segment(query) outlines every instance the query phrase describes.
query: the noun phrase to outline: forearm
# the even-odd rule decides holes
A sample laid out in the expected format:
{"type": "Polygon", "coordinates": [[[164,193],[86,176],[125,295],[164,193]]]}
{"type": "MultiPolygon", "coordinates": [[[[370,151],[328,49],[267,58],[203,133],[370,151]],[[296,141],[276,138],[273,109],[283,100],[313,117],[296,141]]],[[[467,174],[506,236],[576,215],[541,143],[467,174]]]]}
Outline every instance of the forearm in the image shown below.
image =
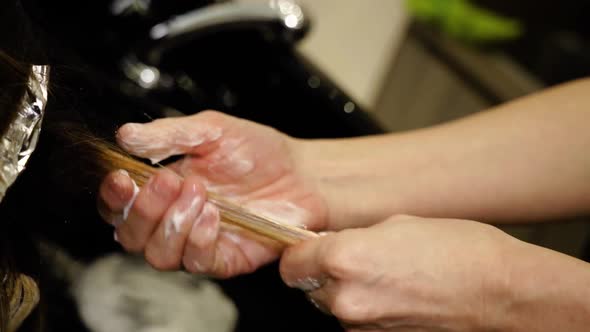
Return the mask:
{"type": "Polygon", "coordinates": [[[504,316],[505,320],[504,331],[544,332],[561,331],[578,332],[587,331],[590,324],[590,264],[578,260],[562,254],[528,244],[522,243],[522,250],[512,251],[507,254],[506,261],[509,261],[507,284],[511,291],[511,300],[506,303],[504,316]]]}
{"type": "Polygon", "coordinates": [[[369,225],[390,215],[399,213],[437,217],[454,217],[495,222],[516,222],[544,220],[589,213],[590,206],[590,80],[576,82],[509,103],[492,110],[436,127],[404,133],[353,139],[302,141],[298,157],[302,169],[313,178],[326,198],[330,211],[331,227],[335,229],[369,225]]]}

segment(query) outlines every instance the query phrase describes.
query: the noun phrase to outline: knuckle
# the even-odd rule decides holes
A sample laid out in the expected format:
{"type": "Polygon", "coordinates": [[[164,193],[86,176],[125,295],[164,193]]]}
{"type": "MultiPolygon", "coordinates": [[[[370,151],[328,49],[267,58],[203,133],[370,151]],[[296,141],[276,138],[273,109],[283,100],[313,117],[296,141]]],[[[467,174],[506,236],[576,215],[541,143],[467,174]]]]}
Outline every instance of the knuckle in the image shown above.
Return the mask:
{"type": "Polygon", "coordinates": [[[354,272],[353,261],[349,247],[338,242],[334,242],[328,246],[320,257],[320,266],[330,275],[338,278],[343,279],[350,275],[354,272]]]}
{"type": "Polygon", "coordinates": [[[349,296],[344,292],[340,292],[335,295],[330,305],[330,309],[331,313],[339,319],[347,322],[353,324],[359,324],[368,321],[368,304],[359,301],[355,301],[349,296]]]}
{"type": "Polygon", "coordinates": [[[123,224],[116,230],[118,237],[119,241],[121,245],[127,252],[135,254],[141,254],[143,251],[145,246],[145,242],[137,239],[127,224],[123,224]]]}
{"type": "Polygon", "coordinates": [[[207,109],[209,110],[205,110],[198,113],[198,118],[210,120],[214,121],[217,120],[227,116],[225,114],[215,110],[207,109]]]}
{"type": "MultiPolygon", "coordinates": [[[[153,219],[152,214],[148,206],[142,202],[136,202],[134,205],[131,209],[130,215],[133,214],[133,221],[134,223],[136,219],[137,220],[137,224],[147,226],[153,224],[152,219],[153,219]]],[[[137,227],[130,225],[129,227],[137,228],[137,227]]]]}
{"type": "Polygon", "coordinates": [[[405,214],[397,214],[390,217],[389,220],[396,221],[402,221],[412,219],[416,219],[419,217],[415,217],[405,214]]]}
{"type": "Polygon", "coordinates": [[[386,220],[386,222],[391,223],[398,223],[403,224],[409,222],[420,220],[422,219],[422,218],[405,214],[397,214],[390,217],[386,220]]]}
{"type": "MultiPolygon", "coordinates": [[[[195,232],[196,231],[192,230],[187,239],[186,245],[192,249],[190,250],[199,251],[210,251],[212,245],[215,240],[216,239],[204,239],[200,236],[196,236],[195,232]]],[[[208,228],[202,232],[206,231],[209,232],[208,228]]],[[[201,223],[204,221],[200,221],[201,223]]]]}
{"type": "Polygon", "coordinates": [[[158,250],[153,247],[148,245],[146,248],[144,255],[146,260],[153,268],[157,270],[164,271],[175,269],[176,267],[174,260],[164,255],[158,250]]]}
{"type": "Polygon", "coordinates": [[[119,237],[121,238],[120,242],[123,247],[127,252],[135,254],[138,254],[143,252],[143,245],[140,244],[142,243],[137,243],[136,241],[132,241],[128,239],[123,236],[119,237]]]}
{"type": "Polygon", "coordinates": [[[157,172],[154,177],[153,187],[157,193],[173,193],[181,188],[181,180],[179,176],[172,171],[168,169],[162,169],[157,172]]]}
{"type": "Polygon", "coordinates": [[[150,236],[149,229],[150,228],[146,228],[147,222],[143,222],[150,219],[141,219],[136,222],[136,220],[130,221],[124,221],[120,227],[123,231],[124,235],[124,240],[132,249],[132,253],[142,253],[146,248],[148,244],[148,240],[150,236]]]}
{"type": "Polygon", "coordinates": [[[150,206],[145,202],[141,202],[141,204],[136,204],[132,207],[128,220],[124,221],[123,225],[128,228],[130,233],[132,233],[134,239],[145,244],[153,232],[161,222],[162,218],[161,215],[165,213],[164,207],[156,207],[150,206]]]}
{"type": "Polygon", "coordinates": [[[215,276],[215,278],[222,280],[227,280],[235,276],[237,274],[229,267],[225,267],[227,268],[215,271],[211,272],[213,273],[211,274],[215,276]]]}

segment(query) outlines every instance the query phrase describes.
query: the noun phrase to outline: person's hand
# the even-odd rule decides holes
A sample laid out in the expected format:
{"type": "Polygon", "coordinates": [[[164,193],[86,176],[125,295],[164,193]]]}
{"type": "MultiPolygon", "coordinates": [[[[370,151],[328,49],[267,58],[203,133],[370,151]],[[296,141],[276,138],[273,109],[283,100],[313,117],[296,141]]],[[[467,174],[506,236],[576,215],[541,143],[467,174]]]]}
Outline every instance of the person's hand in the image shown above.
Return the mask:
{"type": "Polygon", "coordinates": [[[521,242],[493,227],[471,221],[426,219],[407,216],[397,216],[369,228],[345,230],[302,243],[287,249],[281,259],[281,274],[286,284],[306,291],[311,300],[321,309],[336,316],[349,331],[503,331],[502,319],[507,317],[510,306],[505,253],[516,254],[521,242]]]}
{"type": "Polygon", "coordinates": [[[314,186],[302,176],[295,161],[297,152],[295,140],[271,128],[211,111],[207,111],[192,116],[157,120],[147,124],[125,124],[118,132],[118,143],[131,154],[158,162],[173,155],[186,156],[160,171],[143,187],[134,189],[134,184],[124,171],[114,172],[106,177],[100,187],[99,210],[106,221],[116,226],[115,236],[125,249],[131,252],[144,254],[148,262],[158,269],[177,269],[183,267],[192,272],[227,277],[250,272],[276,258],[280,251],[274,246],[257,241],[234,229],[220,227],[219,212],[214,205],[206,201],[206,190],[221,194],[255,211],[280,221],[306,227],[312,230],[324,229],[327,214],[325,204],[314,186]]]}

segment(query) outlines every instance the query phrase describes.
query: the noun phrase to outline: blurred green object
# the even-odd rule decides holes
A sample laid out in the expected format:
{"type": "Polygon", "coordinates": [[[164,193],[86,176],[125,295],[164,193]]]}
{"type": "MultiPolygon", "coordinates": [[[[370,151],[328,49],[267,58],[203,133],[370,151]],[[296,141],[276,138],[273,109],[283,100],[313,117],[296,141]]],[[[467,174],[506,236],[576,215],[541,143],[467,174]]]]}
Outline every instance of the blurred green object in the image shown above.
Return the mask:
{"type": "Polygon", "coordinates": [[[519,37],[523,34],[523,28],[521,24],[518,20],[503,17],[485,9],[475,6],[467,0],[407,0],[407,8],[418,20],[436,25],[446,33],[460,40],[472,43],[484,43],[505,41],[515,39],[519,37]]]}

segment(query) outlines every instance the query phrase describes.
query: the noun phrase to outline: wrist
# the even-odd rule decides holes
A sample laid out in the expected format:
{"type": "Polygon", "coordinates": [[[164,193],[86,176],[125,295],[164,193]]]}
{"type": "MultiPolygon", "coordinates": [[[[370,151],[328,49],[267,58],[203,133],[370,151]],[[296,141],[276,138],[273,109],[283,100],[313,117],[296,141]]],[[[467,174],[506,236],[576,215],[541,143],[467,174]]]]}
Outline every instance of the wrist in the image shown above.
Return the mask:
{"type": "Polygon", "coordinates": [[[484,332],[494,332],[498,331],[509,332],[515,332],[520,331],[515,328],[514,319],[518,319],[518,315],[513,315],[513,304],[518,295],[518,284],[514,279],[520,276],[514,274],[515,257],[522,255],[518,253],[524,249],[524,243],[493,226],[488,226],[491,232],[490,237],[492,241],[491,249],[488,253],[489,257],[481,257],[480,261],[489,263],[482,265],[478,268],[482,282],[482,289],[476,292],[480,293],[478,297],[479,305],[475,314],[475,326],[473,330],[484,332]]]}
{"type": "Polygon", "coordinates": [[[308,140],[298,139],[293,142],[294,159],[298,172],[303,175],[322,197],[328,211],[327,224],[327,230],[336,230],[353,227],[366,226],[372,224],[371,220],[380,220],[385,219],[373,215],[382,200],[377,193],[377,187],[372,179],[376,174],[371,172],[375,172],[373,155],[360,156],[359,149],[359,144],[362,139],[326,139],[308,140]]]}
{"type": "Polygon", "coordinates": [[[292,158],[296,174],[302,177],[307,185],[319,196],[326,211],[324,227],[321,231],[333,229],[332,224],[335,219],[334,212],[339,210],[335,202],[339,198],[329,189],[331,188],[330,181],[325,181],[329,176],[326,170],[325,163],[321,154],[321,148],[318,147],[320,140],[301,139],[288,137],[288,143],[292,158]]]}
{"type": "Polygon", "coordinates": [[[590,324],[590,265],[574,258],[551,250],[519,241],[508,261],[508,282],[511,294],[505,315],[509,331],[568,331],[572,332],[585,331],[590,324]]]}

